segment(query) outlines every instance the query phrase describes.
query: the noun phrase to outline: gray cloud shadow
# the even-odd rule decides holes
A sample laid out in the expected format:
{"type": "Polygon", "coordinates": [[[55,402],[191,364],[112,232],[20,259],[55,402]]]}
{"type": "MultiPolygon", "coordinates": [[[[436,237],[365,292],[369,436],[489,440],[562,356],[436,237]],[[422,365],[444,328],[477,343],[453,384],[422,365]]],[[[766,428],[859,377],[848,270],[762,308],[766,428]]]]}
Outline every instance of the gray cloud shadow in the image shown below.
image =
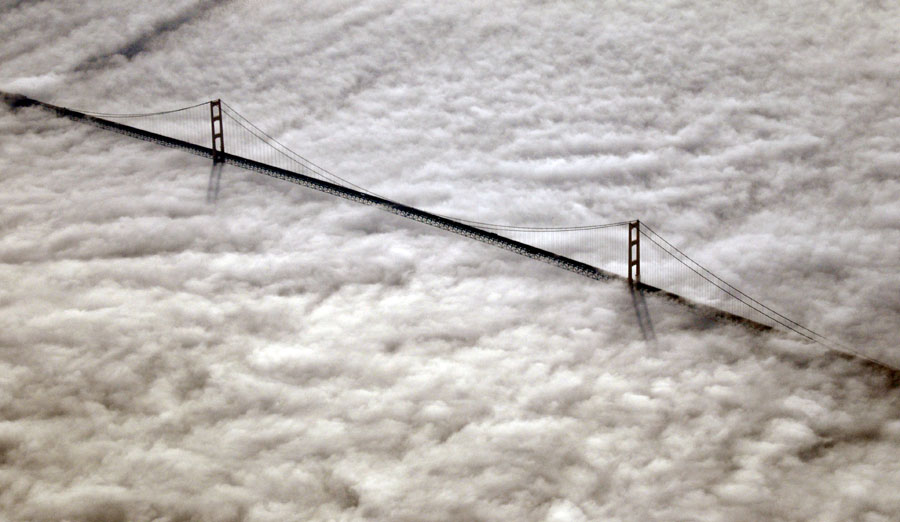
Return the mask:
{"type": "Polygon", "coordinates": [[[120,55],[130,60],[148,48],[156,41],[168,34],[173,32],[199,18],[215,7],[220,7],[226,5],[228,1],[206,0],[186,9],[174,16],[156,23],[152,28],[117,49],[110,52],[92,56],[84,60],[75,67],[73,71],[80,72],[96,70],[106,67],[114,57],[120,55]]]}
{"type": "Polygon", "coordinates": [[[31,4],[44,3],[42,2],[33,2],[29,0],[14,0],[8,3],[0,4],[0,13],[6,14],[13,11],[26,4],[31,4]]]}

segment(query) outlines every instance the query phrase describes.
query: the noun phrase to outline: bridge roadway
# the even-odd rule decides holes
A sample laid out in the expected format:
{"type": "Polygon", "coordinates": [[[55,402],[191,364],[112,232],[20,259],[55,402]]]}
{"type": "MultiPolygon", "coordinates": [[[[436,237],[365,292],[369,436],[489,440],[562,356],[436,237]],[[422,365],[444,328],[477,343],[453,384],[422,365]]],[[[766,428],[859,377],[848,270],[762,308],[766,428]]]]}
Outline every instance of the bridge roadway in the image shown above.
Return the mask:
{"type": "MultiPolygon", "coordinates": [[[[477,240],[578,274],[593,279],[603,280],[616,279],[625,280],[622,277],[570,258],[501,236],[494,233],[393,201],[292,171],[225,152],[221,159],[225,163],[264,174],[359,203],[376,207],[382,210],[469,238],[477,240]]],[[[169,147],[181,149],[212,160],[214,156],[213,149],[79,112],[36,100],[21,95],[1,93],[4,101],[13,108],[19,107],[34,106],[51,111],[59,116],[90,124],[97,127],[169,147]]]]}
{"type": "MultiPolygon", "coordinates": [[[[615,280],[627,282],[626,278],[579,261],[489,232],[467,224],[357,190],[229,153],[218,153],[220,161],[245,169],[251,170],[362,204],[376,207],[382,210],[531,258],[595,280],[615,280]]],[[[30,98],[19,94],[11,94],[0,91],[0,98],[14,110],[21,107],[37,107],[69,119],[139,139],[182,150],[210,159],[215,159],[214,149],[90,115],[30,98]]],[[[735,314],[693,301],[684,297],[641,282],[636,282],[633,287],[642,294],[655,294],[681,304],[699,315],[716,319],[736,322],[752,329],[765,331],[772,330],[771,326],[735,314]]]]}
{"type": "MultiPolygon", "coordinates": [[[[615,280],[627,282],[626,278],[579,261],[545,250],[451,219],[357,190],[285,169],[225,152],[218,155],[224,163],[250,170],[363,204],[376,207],[382,210],[531,258],[595,280],[615,280]]],[[[89,124],[96,127],[168,147],[180,149],[208,159],[214,159],[214,149],[90,115],[30,98],[19,94],[11,94],[0,91],[0,98],[13,109],[21,107],[37,107],[72,120],[89,124]]],[[[699,315],[739,323],[756,330],[772,330],[771,326],[703,304],[695,302],[684,297],[638,281],[634,287],[643,294],[656,294],[676,302],[689,308],[699,315]]]]}
{"type": "MultiPolygon", "coordinates": [[[[377,207],[385,211],[541,261],[592,279],[628,281],[623,277],[597,268],[582,262],[522,243],[470,225],[353,189],[246,158],[226,153],[220,159],[228,164],[258,172],[363,204],[377,207]]],[[[29,98],[19,94],[11,94],[0,91],[0,99],[13,110],[23,107],[37,107],[54,113],[58,116],[93,125],[100,128],[165,146],[180,149],[210,159],[215,158],[213,149],[93,116],[29,98]]],[[[655,294],[680,304],[705,317],[733,322],[755,330],[772,331],[773,327],[735,314],[693,301],[684,297],[638,281],[633,287],[641,294],[655,294]]],[[[859,360],[862,364],[887,376],[889,387],[900,387],[900,370],[859,353],[849,353],[826,345],[836,357],[859,360]]]]}

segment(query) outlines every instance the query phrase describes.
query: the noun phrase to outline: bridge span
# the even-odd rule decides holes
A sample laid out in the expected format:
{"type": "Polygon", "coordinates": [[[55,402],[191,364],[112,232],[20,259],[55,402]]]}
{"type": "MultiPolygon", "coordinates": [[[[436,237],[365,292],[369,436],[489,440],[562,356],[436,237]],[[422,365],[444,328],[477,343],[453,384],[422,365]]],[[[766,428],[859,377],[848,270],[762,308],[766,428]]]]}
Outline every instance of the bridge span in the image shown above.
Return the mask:
{"type": "Polygon", "coordinates": [[[706,317],[733,322],[759,331],[784,330],[846,357],[857,358],[874,367],[890,372],[893,381],[900,383],[900,371],[806,327],[744,293],[695,261],[639,220],[573,227],[528,227],[492,224],[444,216],[400,203],[362,188],[312,163],[268,135],[224,102],[216,100],[173,110],[147,113],[101,113],[67,108],[40,101],[18,94],[0,92],[1,100],[13,110],[34,107],[74,121],[211,159],[215,165],[229,165],[260,173],[381,210],[555,266],[590,279],[619,281],[630,286],[633,295],[655,294],[679,303],[706,317]],[[562,234],[580,237],[580,242],[569,256],[556,251],[560,244],[556,238],[548,242],[545,236],[557,237],[562,234]],[[541,241],[557,247],[553,249],[541,245],[541,241]]]}

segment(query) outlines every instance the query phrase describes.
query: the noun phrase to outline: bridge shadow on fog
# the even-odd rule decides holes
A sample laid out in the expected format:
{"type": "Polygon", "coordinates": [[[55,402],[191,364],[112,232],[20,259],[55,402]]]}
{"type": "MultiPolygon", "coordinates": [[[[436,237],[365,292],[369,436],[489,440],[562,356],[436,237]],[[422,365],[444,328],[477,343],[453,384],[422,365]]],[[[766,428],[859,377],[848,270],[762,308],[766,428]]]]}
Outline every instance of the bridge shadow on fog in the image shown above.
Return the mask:
{"type": "Polygon", "coordinates": [[[207,189],[206,200],[207,204],[213,204],[217,203],[220,188],[221,176],[224,165],[224,163],[218,162],[214,162],[211,167],[207,189]]]}
{"type": "Polygon", "coordinates": [[[656,342],[656,336],[652,320],[643,291],[636,289],[633,285],[629,285],[629,289],[638,325],[645,341],[652,342],[656,342]]]}

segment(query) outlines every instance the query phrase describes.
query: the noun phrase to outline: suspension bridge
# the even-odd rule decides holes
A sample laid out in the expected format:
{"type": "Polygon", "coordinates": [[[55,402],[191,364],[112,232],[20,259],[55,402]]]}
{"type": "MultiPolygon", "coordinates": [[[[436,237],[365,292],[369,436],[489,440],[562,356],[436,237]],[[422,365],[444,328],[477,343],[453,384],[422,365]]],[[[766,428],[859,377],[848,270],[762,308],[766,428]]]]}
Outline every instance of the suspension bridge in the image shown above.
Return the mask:
{"type": "MultiPolygon", "coordinates": [[[[564,227],[532,227],[496,224],[444,216],[403,204],[354,184],[304,158],[262,130],[225,102],[215,100],[177,109],[146,113],[105,113],[61,107],[16,94],[0,92],[3,101],[11,108],[35,107],[65,118],[153,143],[186,151],[212,160],[216,176],[225,164],[257,172],[388,212],[528,257],[594,280],[619,280],[628,284],[633,295],[656,294],[677,302],[706,317],[737,323],[756,330],[787,332],[846,357],[856,358],[871,366],[887,371],[897,380],[900,370],[808,328],[745,293],[704,267],[664,238],[647,224],[636,219],[595,225],[564,227]]],[[[643,312],[637,307],[639,323],[646,320],[646,306],[643,312]]]]}

